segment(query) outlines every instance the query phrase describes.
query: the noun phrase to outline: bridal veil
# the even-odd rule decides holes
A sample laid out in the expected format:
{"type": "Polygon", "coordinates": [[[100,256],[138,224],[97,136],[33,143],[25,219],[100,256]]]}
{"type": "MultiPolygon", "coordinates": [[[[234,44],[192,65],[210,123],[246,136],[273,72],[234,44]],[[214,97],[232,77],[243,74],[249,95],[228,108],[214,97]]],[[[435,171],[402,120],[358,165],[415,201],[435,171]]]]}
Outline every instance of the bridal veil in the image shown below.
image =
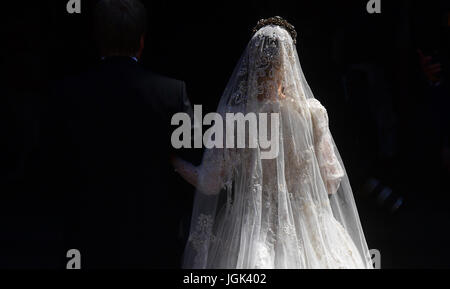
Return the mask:
{"type": "MultiPolygon", "coordinates": [[[[201,165],[198,169],[198,184],[194,202],[190,232],[184,255],[183,268],[371,268],[372,264],[347,174],[328,127],[328,116],[326,110],[314,96],[303,74],[293,39],[288,31],[280,25],[270,24],[262,27],[254,34],[239,61],[220,100],[217,111],[225,120],[227,114],[278,114],[279,120],[276,124],[279,134],[275,141],[278,146],[278,155],[270,159],[260,157],[265,149],[259,146],[255,148],[226,148],[226,139],[237,136],[228,135],[223,138],[224,147],[206,148],[201,165]]],[[[261,125],[259,117],[257,129],[248,124],[246,128],[261,130],[261,125]]],[[[268,116],[269,129],[274,121],[268,116]]],[[[251,141],[247,134],[246,145],[251,141]]]]}

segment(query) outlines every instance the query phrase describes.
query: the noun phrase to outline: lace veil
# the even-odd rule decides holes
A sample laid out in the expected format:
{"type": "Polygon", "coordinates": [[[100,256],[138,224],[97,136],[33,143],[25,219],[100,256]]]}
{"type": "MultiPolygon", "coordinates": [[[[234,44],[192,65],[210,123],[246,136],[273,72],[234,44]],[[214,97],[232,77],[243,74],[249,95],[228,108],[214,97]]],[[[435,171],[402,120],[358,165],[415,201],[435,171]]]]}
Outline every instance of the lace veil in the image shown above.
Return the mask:
{"type": "MultiPolygon", "coordinates": [[[[343,163],[328,128],[328,118],[325,108],[315,99],[302,71],[293,38],[286,28],[275,24],[269,24],[262,27],[254,34],[239,61],[220,100],[217,111],[225,121],[227,113],[279,113],[278,127],[279,134],[275,142],[278,146],[278,156],[271,159],[264,159],[260,156],[266,150],[260,146],[249,149],[250,136],[245,137],[247,148],[226,148],[226,143],[230,138],[236,140],[236,134],[225,135],[223,140],[224,148],[214,147],[206,149],[199,169],[197,191],[195,197],[189,237],[185,250],[183,268],[321,268],[344,267],[334,256],[353,252],[341,252],[345,246],[334,246],[335,231],[327,230],[327,226],[341,226],[357,250],[352,253],[362,267],[371,267],[370,257],[350,185],[343,163]]],[[[260,130],[261,124],[257,118],[258,127],[254,127],[247,123],[247,129],[260,130]]],[[[268,129],[277,124],[268,116],[268,129]]]]}

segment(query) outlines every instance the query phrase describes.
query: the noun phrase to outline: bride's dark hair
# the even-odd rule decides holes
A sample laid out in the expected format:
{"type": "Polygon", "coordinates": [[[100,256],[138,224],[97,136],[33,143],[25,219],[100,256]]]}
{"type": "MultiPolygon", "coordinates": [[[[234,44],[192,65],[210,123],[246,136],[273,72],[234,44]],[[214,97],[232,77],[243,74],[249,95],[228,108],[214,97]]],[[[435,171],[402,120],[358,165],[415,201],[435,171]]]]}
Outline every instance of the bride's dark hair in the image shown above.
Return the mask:
{"type": "Polygon", "coordinates": [[[265,26],[270,25],[276,25],[284,28],[291,36],[295,46],[296,44],[297,33],[294,26],[284,19],[279,16],[275,16],[268,18],[259,20],[254,28],[253,27],[252,33],[254,34],[260,29],[265,26]]]}

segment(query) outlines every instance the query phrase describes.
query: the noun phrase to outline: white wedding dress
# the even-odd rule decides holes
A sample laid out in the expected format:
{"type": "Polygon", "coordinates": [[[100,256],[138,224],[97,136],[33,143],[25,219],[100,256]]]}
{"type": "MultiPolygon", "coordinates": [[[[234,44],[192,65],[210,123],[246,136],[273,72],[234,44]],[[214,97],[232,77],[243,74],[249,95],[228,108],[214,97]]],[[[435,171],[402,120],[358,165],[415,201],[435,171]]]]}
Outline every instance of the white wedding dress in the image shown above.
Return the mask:
{"type": "Polygon", "coordinates": [[[223,117],[227,113],[279,113],[279,155],[273,159],[261,159],[261,149],[212,148],[205,151],[202,163],[198,168],[178,158],[174,163],[175,169],[188,181],[197,187],[189,237],[184,256],[183,268],[372,268],[370,257],[347,176],[328,127],[328,116],[325,108],[313,95],[304,77],[292,38],[284,28],[276,25],[263,26],[252,38],[231,77],[219,104],[218,111],[223,117]]]}

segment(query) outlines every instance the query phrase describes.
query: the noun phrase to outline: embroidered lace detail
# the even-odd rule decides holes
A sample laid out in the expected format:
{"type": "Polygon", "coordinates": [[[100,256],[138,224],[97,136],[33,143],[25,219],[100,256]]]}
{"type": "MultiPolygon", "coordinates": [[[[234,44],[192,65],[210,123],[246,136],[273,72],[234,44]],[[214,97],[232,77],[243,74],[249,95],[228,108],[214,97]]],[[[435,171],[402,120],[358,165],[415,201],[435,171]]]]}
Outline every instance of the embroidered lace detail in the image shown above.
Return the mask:
{"type": "Polygon", "coordinates": [[[204,250],[204,246],[211,242],[216,241],[216,237],[212,234],[213,226],[213,219],[211,215],[207,215],[201,214],[198,218],[195,231],[191,234],[189,238],[189,242],[191,242],[193,247],[198,251],[204,250]]]}

